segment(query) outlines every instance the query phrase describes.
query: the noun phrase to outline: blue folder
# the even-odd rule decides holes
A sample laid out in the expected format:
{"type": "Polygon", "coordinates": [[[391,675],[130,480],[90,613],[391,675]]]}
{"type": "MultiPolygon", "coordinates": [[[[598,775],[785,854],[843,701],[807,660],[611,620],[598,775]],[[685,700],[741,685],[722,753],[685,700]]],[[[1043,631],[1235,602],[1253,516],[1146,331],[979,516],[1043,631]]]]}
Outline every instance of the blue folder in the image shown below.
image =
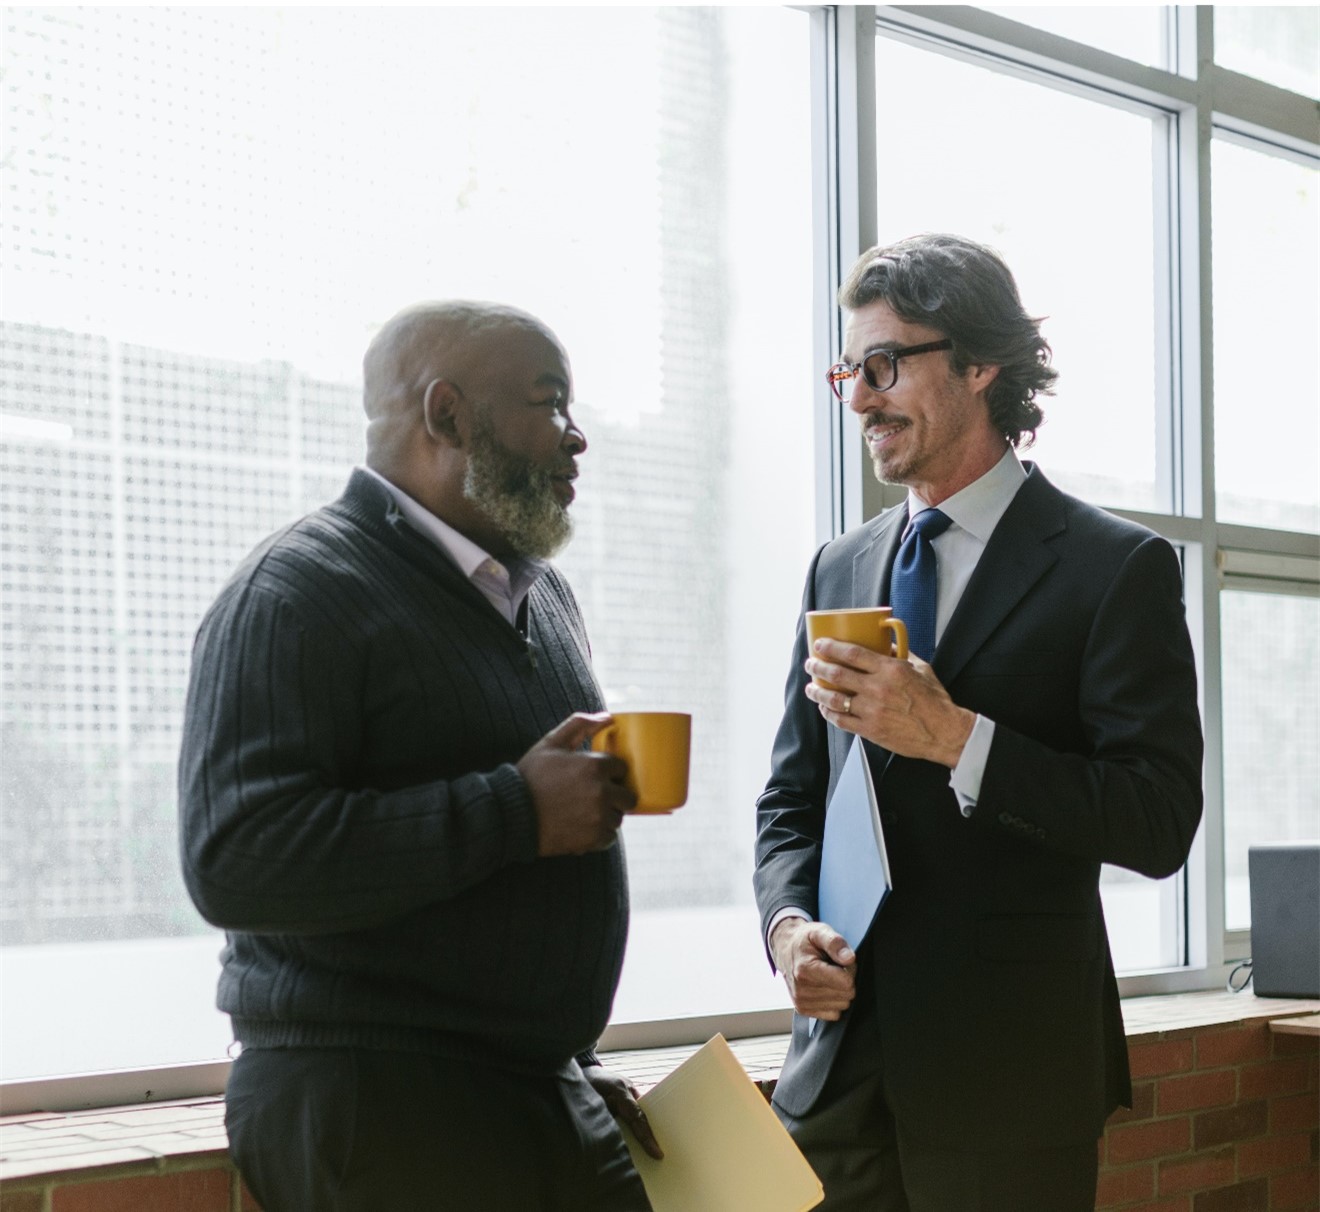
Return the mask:
{"type": "Polygon", "coordinates": [[[885,841],[880,822],[873,777],[860,738],[854,737],[845,763],[827,806],[818,898],[818,919],[833,927],[856,951],[892,886],[885,841]]]}

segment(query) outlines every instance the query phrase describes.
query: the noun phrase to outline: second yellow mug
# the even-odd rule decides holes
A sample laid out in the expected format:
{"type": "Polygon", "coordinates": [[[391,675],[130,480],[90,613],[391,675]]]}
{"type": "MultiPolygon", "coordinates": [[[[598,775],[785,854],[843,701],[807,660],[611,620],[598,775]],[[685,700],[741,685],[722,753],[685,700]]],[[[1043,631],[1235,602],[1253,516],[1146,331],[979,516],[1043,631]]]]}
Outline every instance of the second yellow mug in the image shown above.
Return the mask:
{"type": "MultiPolygon", "coordinates": [[[[893,616],[890,607],[862,607],[854,608],[811,611],[806,612],[806,620],[809,649],[814,655],[815,640],[822,638],[829,638],[856,645],[906,661],[908,654],[908,638],[905,623],[893,616]]],[[[836,686],[820,678],[813,678],[816,684],[827,690],[837,690],[836,686]]]]}
{"type": "Polygon", "coordinates": [[[591,742],[592,750],[615,754],[624,760],[628,768],[628,785],[637,797],[636,813],[664,814],[685,804],[688,794],[691,718],[686,712],[615,712],[612,722],[593,737],[591,742]]]}

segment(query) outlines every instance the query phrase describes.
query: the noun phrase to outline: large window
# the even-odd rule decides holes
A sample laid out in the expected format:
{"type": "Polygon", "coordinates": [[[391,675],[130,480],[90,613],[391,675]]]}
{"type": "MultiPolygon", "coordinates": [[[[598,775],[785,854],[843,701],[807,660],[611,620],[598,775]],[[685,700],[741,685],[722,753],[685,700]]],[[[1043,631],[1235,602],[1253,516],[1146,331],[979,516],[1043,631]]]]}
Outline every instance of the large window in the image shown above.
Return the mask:
{"type": "Polygon", "coordinates": [[[1280,156],[1276,150],[1220,136],[1212,143],[1213,226],[1214,393],[1216,405],[1216,513],[1221,520],[1312,533],[1320,530],[1320,368],[1315,351],[1320,325],[1320,295],[1315,268],[1320,258],[1320,175],[1316,162],[1280,156]]]}
{"type": "Polygon", "coordinates": [[[269,531],[338,494],[364,446],[358,361],[371,332],[399,306],[429,297],[509,300],[547,319],[568,346],[577,378],[577,417],[589,437],[575,539],[562,560],[580,595],[609,704],[686,709],[696,716],[692,799],[671,819],[630,821],[626,830],[636,927],[616,1019],[651,1019],[783,1006],[786,995],[765,969],[750,887],[753,811],[779,712],[804,568],[813,546],[809,17],[793,10],[721,10],[9,9],[6,15],[5,317],[0,328],[3,526],[3,783],[4,1077],[223,1057],[229,1024],[212,1009],[219,941],[190,908],[177,872],[174,773],[191,639],[201,615],[238,559],[269,531]]]}
{"type": "Polygon", "coordinates": [[[1061,378],[1031,458],[1060,486],[1166,534],[1182,555],[1207,736],[1205,825],[1186,872],[1161,883],[1107,870],[1102,891],[1125,992],[1213,986],[1250,950],[1245,854],[1251,844],[1317,835],[1316,604],[1320,578],[1317,189],[1315,8],[601,7],[587,8],[7,8],[4,21],[3,310],[0,344],[0,1076],[43,1075],[223,1057],[230,1031],[212,1007],[219,940],[192,912],[177,876],[174,771],[190,642],[200,616],[237,560],[267,532],[336,495],[362,452],[359,357],[378,324],[407,302],[443,296],[507,299],[544,317],[569,347],[588,440],[576,538],[561,560],[580,596],[610,705],[686,708],[696,716],[693,797],[673,818],[626,823],[636,924],[614,1018],[636,1042],[777,1018],[787,999],[765,965],[750,895],[753,802],[767,771],[802,579],[814,543],[898,496],[873,487],[851,416],[830,407],[820,372],[838,355],[834,286],[862,247],[920,231],[957,230],[1001,249],[1052,343],[1061,378]]]}
{"type": "MultiPolygon", "coordinates": [[[[875,142],[859,150],[859,164],[874,163],[874,236],[882,242],[923,230],[958,230],[999,248],[1016,272],[1028,310],[1043,316],[1061,378],[1031,456],[1061,487],[1163,532],[1181,552],[1208,739],[1205,825],[1187,872],[1159,883],[1107,868],[1101,890],[1119,974],[1181,969],[1184,978],[1211,984],[1219,964],[1249,952],[1248,848],[1253,844],[1320,836],[1315,596],[1320,587],[1320,391],[1315,354],[1320,276],[1317,147],[1315,9],[1045,9],[1001,8],[928,18],[918,9],[880,9],[874,54],[875,142]],[[1215,45],[1214,59],[1269,85],[1198,64],[1198,48],[1215,45]],[[1116,63],[1112,54],[1161,69],[1157,88],[1150,72],[1116,63]],[[1257,660],[1259,638],[1268,636],[1269,661],[1257,660]]],[[[1128,980],[1128,989],[1170,987],[1167,978],[1128,980]]]]}
{"type": "Polygon", "coordinates": [[[1222,594],[1221,617],[1224,720],[1224,891],[1226,924],[1230,929],[1249,927],[1251,920],[1247,854],[1250,845],[1320,838],[1320,596],[1314,583],[1309,594],[1270,592],[1231,587],[1222,594]]]}
{"type": "Polygon", "coordinates": [[[878,237],[883,242],[924,231],[952,231],[997,247],[1013,270],[1029,313],[1042,316],[1061,378],[1033,452],[1059,486],[1091,500],[1142,509],[1168,508],[1156,488],[1157,404],[1155,244],[1167,245],[1167,233],[1154,212],[1154,146],[1165,138],[1165,115],[1116,107],[1103,98],[1059,92],[1040,80],[1022,79],[882,35],[876,47],[878,237]],[[918,108],[908,100],[919,92],[927,98],[918,108]]]}
{"type": "MultiPolygon", "coordinates": [[[[1168,393],[1157,320],[1158,275],[1171,273],[1155,256],[1169,249],[1168,214],[1156,206],[1157,149],[1168,144],[1170,118],[1159,110],[1116,105],[1106,94],[1061,92],[1050,79],[1006,75],[992,64],[951,58],[883,31],[876,44],[877,224],[881,242],[926,230],[958,231],[997,248],[1012,267],[1029,313],[1042,316],[1060,378],[1055,396],[1043,401],[1046,417],[1033,447],[1024,451],[1064,490],[1108,506],[1167,512],[1172,507],[1171,476],[1156,456],[1167,453],[1168,393]],[[918,108],[907,101],[919,91],[929,99],[918,108]]],[[[1177,966],[1183,956],[1177,879],[1158,884],[1117,869],[1106,869],[1102,888],[1115,964],[1120,971],[1177,966]]]]}

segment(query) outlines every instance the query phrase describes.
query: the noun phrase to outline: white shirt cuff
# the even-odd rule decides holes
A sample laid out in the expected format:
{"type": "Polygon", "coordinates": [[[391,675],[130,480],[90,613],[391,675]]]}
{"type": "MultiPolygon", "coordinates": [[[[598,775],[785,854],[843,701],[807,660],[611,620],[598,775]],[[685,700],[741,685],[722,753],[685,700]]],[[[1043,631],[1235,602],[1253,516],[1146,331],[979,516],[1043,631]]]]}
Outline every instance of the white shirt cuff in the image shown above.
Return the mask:
{"type": "Polygon", "coordinates": [[[958,762],[951,772],[949,784],[955,792],[963,817],[970,817],[977,803],[994,733],[994,722],[978,714],[972,731],[963,749],[958,762]]]}

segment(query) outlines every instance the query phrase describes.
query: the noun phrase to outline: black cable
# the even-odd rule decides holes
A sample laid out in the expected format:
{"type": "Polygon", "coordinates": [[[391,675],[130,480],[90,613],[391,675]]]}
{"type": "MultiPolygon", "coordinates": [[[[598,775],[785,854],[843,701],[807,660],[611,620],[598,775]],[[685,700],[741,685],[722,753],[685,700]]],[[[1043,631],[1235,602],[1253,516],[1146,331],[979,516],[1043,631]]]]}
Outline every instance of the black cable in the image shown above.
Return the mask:
{"type": "Polygon", "coordinates": [[[1252,959],[1248,958],[1237,965],[1229,974],[1226,987],[1230,993],[1241,993],[1252,981],[1252,959]],[[1243,969],[1247,970],[1247,975],[1240,985],[1235,987],[1234,979],[1243,969]]]}

